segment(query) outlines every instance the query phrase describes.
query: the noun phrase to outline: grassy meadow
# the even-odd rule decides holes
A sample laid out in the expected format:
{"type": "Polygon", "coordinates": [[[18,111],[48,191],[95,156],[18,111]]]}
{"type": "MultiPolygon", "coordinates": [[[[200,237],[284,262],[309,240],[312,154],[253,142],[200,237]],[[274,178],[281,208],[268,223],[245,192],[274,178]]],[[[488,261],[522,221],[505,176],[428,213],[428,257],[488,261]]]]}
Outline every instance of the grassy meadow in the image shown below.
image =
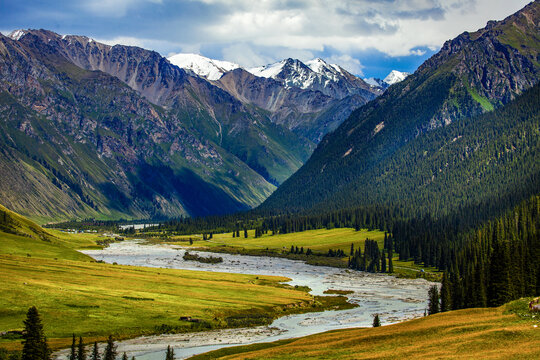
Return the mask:
{"type": "MultiPolygon", "coordinates": [[[[67,234],[62,232],[45,230],[28,220],[4,208],[0,208],[8,217],[7,222],[3,222],[0,235],[0,333],[11,330],[21,330],[27,309],[31,306],[36,306],[43,318],[46,334],[54,348],[68,345],[73,332],[88,339],[103,339],[110,334],[123,338],[152,333],[189,331],[214,327],[252,325],[252,320],[265,321],[288,313],[320,310],[330,305],[314,298],[304,291],[297,290],[280,284],[285,278],[276,277],[150,268],[114,265],[95,262],[89,257],[76,251],[77,248],[97,248],[96,241],[105,238],[98,234],[67,234]],[[200,320],[196,323],[179,320],[184,315],[200,320]]],[[[10,335],[0,336],[0,347],[12,349],[20,348],[20,340],[10,335]]]]}
{"type": "Polygon", "coordinates": [[[527,306],[528,299],[521,299],[497,308],[482,308],[461,310],[437,314],[426,317],[397,324],[375,328],[338,330],[296,339],[223,349],[193,357],[192,360],[221,359],[277,359],[275,360],[310,359],[536,359],[540,358],[540,314],[534,318],[528,313],[527,306]]]}
{"type": "MultiPolygon", "coordinates": [[[[310,264],[319,265],[339,266],[346,267],[348,257],[340,258],[326,258],[318,256],[294,255],[288,255],[291,246],[304,247],[304,254],[308,247],[315,253],[326,254],[329,249],[335,250],[339,249],[344,251],[349,256],[351,243],[354,244],[354,248],[364,250],[364,244],[366,239],[376,240],[381,251],[384,243],[384,232],[377,230],[368,230],[364,229],[357,231],[351,228],[337,228],[332,230],[321,229],[278,235],[265,234],[255,239],[255,230],[248,230],[248,237],[244,238],[244,232],[240,230],[240,237],[233,237],[231,233],[214,234],[212,239],[204,241],[202,235],[184,235],[171,237],[168,242],[184,246],[191,246],[195,248],[211,251],[255,255],[266,255],[275,256],[282,255],[292,259],[305,260],[310,264]]],[[[393,258],[394,268],[394,273],[399,276],[411,278],[422,277],[435,281],[440,280],[441,274],[437,272],[436,268],[426,267],[416,264],[412,261],[399,261],[397,255],[393,258]],[[421,273],[421,269],[426,272],[421,273]]]]}
{"type": "Polygon", "coordinates": [[[193,246],[213,248],[221,246],[228,246],[239,247],[247,249],[267,249],[288,251],[291,246],[304,247],[304,251],[308,248],[315,252],[325,253],[330,249],[340,249],[349,254],[351,243],[354,243],[355,248],[359,246],[363,249],[364,243],[367,238],[377,241],[382,248],[384,237],[384,232],[380,231],[370,231],[366,230],[356,231],[350,228],[340,228],[331,230],[321,229],[285,234],[275,235],[265,234],[258,238],[254,238],[255,230],[248,230],[248,238],[244,238],[244,232],[240,230],[240,237],[232,237],[232,233],[214,234],[212,239],[207,241],[203,241],[201,236],[177,236],[170,239],[173,241],[177,241],[183,245],[191,238],[195,240],[193,246]]]}

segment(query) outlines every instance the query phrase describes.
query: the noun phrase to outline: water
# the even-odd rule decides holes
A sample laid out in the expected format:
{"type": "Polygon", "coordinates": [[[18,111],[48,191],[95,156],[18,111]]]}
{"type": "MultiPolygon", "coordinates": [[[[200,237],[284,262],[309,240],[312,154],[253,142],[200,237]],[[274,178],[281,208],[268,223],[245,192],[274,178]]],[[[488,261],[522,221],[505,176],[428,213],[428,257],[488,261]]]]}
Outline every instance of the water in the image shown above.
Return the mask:
{"type": "MultiPolygon", "coordinates": [[[[253,328],[216,330],[209,332],[144,337],[118,342],[118,353],[127,352],[129,357],[134,356],[141,360],[164,360],[167,345],[174,347],[176,358],[180,359],[219,348],[241,344],[249,344],[303,336],[335,329],[372,326],[373,314],[378,314],[383,325],[422,316],[427,305],[427,291],[431,284],[423,279],[400,279],[387,275],[367,273],[334,268],[308,265],[303,262],[279,258],[219,254],[223,259],[223,263],[207,264],[183,260],[184,249],[178,246],[164,245],[148,245],[138,241],[125,241],[112,244],[103,250],[88,250],[83,252],[98,260],[127,265],[250,274],[284,276],[291,279],[289,285],[309,286],[313,295],[323,295],[324,290],[333,289],[354,291],[348,297],[349,301],[360,305],[354,309],[292,315],[277,319],[271,325],[253,328]]],[[[56,354],[59,359],[64,357],[66,351],[56,354]]],[[[204,256],[205,253],[190,251],[204,256]]]]}

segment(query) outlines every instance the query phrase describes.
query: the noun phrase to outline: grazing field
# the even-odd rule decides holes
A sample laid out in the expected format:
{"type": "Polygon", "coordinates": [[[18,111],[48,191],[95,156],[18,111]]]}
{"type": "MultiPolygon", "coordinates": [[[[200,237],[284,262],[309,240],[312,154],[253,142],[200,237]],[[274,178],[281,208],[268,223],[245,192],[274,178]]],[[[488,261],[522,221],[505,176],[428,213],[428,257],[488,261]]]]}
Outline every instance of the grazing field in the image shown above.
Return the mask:
{"type": "Polygon", "coordinates": [[[192,360],[215,359],[345,359],[501,359],[540,359],[540,319],[531,317],[527,309],[527,299],[522,299],[497,308],[468,309],[433,315],[419,319],[397,324],[375,328],[338,330],[306,337],[269,343],[223,349],[193,357],[192,360]]]}
{"type": "MultiPolygon", "coordinates": [[[[286,254],[288,258],[304,260],[313,265],[346,266],[351,245],[354,244],[354,248],[364,250],[364,244],[366,239],[376,240],[382,251],[384,240],[384,232],[376,230],[364,230],[357,231],[351,228],[338,228],[330,230],[322,229],[278,235],[265,234],[255,239],[255,230],[248,230],[248,237],[244,238],[244,232],[240,230],[240,237],[232,237],[232,233],[216,234],[210,240],[203,240],[201,235],[194,235],[174,236],[168,242],[184,246],[191,246],[195,248],[218,252],[237,253],[252,255],[265,255],[274,256],[286,254]],[[292,246],[304,249],[304,255],[308,248],[317,254],[325,254],[330,250],[343,250],[347,256],[342,258],[322,258],[318,256],[312,256],[288,254],[292,246]]],[[[399,261],[398,256],[394,253],[394,274],[408,278],[423,277],[431,281],[440,281],[441,274],[433,267],[426,268],[411,261],[399,261]]]]}
{"type": "MultiPolygon", "coordinates": [[[[68,345],[72,332],[90,339],[103,339],[110,334],[123,338],[152,333],[179,332],[218,327],[249,325],[289,313],[319,310],[326,306],[307,293],[279,284],[286,279],[276,277],[120,266],[94,262],[91,258],[74,250],[79,247],[88,248],[96,247],[95,241],[104,238],[96,234],[73,235],[53,231],[49,232],[21,217],[1,209],[2,227],[0,238],[0,332],[20,330],[27,310],[31,306],[36,306],[42,315],[46,334],[54,348],[68,345]],[[180,317],[191,317],[192,321],[180,320],[180,317]],[[5,222],[3,214],[8,214],[5,222]]],[[[20,340],[9,334],[0,336],[0,347],[15,349],[20,347],[20,340]]]]}
{"type": "Polygon", "coordinates": [[[193,246],[198,247],[202,246],[211,248],[225,245],[250,249],[274,249],[288,251],[291,246],[304,247],[305,251],[308,247],[313,251],[321,253],[325,253],[330,249],[340,249],[344,251],[348,254],[352,242],[357,249],[359,245],[363,249],[364,243],[367,238],[378,241],[382,249],[384,237],[384,232],[380,231],[370,231],[366,230],[356,231],[350,228],[339,228],[330,230],[322,229],[278,235],[265,234],[258,238],[254,237],[255,230],[248,230],[248,238],[244,238],[244,232],[240,230],[240,237],[232,237],[232,233],[218,234],[214,234],[212,239],[203,242],[202,237],[186,236],[178,236],[171,239],[178,241],[183,245],[186,245],[186,241],[190,238],[194,240],[193,246]]]}

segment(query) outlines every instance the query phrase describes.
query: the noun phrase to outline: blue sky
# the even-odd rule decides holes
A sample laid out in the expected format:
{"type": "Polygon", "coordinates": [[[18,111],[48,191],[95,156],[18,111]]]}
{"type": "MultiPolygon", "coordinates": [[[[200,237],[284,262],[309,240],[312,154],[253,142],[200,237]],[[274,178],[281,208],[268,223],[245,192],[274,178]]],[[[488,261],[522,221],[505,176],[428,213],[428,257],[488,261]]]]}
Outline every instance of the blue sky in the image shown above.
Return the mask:
{"type": "Polygon", "coordinates": [[[0,31],[5,34],[15,29],[44,28],[63,34],[86,35],[104,43],[134,45],[157,51],[166,56],[181,52],[198,53],[208,57],[235,62],[247,67],[267,64],[289,57],[307,60],[318,57],[337,64],[362,77],[384,77],[393,69],[412,72],[425,60],[436,52],[444,42],[465,31],[474,31],[484,26],[489,19],[500,20],[525,6],[529,1],[517,0],[273,0],[90,0],[86,1],[46,0],[0,0],[0,31]]]}

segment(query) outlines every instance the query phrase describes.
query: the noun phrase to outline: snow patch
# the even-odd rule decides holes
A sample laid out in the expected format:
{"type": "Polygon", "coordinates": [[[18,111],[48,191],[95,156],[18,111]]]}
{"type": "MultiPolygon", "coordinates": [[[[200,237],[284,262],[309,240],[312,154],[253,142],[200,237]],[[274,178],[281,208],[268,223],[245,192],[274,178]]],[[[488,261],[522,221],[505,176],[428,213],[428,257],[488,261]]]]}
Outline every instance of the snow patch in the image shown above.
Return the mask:
{"type": "Polygon", "coordinates": [[[246,70],[256,76],[261,77],[270,78],[274,78],[280,73],[283,68],[285,64],[286,60],[282,60],[282,61],[275,63],[262,66],[248,69],[246,70]]]}
{"type": "Polygon", "coordinates": [[[346,151],[343,155],[342,158],[346,157],[347,156],[352,152],[353,148],[352,146],[351,148],[346,151]]]}
{"type": "Polygon", "coordinates": [[[13,40],[17,41],[26,34],[26,31],[21,29],[17,30],[15,30],[11,32],[11,33],[7,36],[13,40]]]}
{"type": "Polygon", "coordinates": [[[211,59],[197,54],[185,54],[181,53],[168,57],[169,62],[181,68],[190,70],[198,75],[206,78],[209,80],[218,80],[227,72],[241,67],[239,65],[231,62],[211,59]]]}

